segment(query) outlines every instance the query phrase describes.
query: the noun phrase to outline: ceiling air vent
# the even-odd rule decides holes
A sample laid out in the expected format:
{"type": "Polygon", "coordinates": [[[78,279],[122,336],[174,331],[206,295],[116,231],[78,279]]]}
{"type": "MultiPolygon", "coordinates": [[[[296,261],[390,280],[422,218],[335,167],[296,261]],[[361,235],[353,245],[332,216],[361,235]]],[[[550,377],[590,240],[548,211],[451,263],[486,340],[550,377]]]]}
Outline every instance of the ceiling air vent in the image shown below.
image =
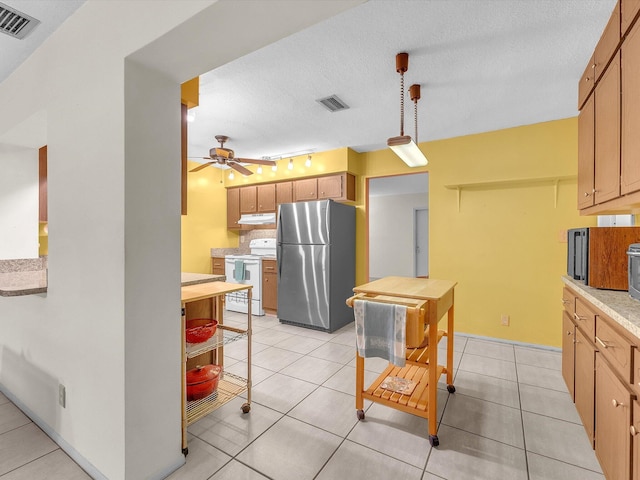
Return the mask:
{"type": "Polygon", "coordinates": [[[10,7],[0,2],[0,32],[4,33],[18,39],[24,39],[40,22],[40,21],[32,17],[10,7]]]}
{"type": "Polygon", "coordinates": [[[331,95],[331,96],[316,100],[318,103],[322,104],[325,108],[331,112],[334,112],[347,109],[350,107],[335,95],[331,95]]]}

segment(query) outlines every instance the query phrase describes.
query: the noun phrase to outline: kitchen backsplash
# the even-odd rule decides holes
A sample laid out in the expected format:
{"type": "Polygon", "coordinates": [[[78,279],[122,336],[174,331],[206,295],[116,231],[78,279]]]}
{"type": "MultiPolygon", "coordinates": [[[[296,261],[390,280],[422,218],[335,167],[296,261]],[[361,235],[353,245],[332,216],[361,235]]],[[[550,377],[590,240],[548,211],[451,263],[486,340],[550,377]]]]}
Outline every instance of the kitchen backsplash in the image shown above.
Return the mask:
{"type": "Polygon", "coordinates": [[[249,244],[251,240],[265,238],[276,238],[277,234],[277,229],[257,229],[244,231],[240,235],[239,248],[211,248],[211,255],[215,257],[236,254],[250,254],[250,249],[249,244]]]}

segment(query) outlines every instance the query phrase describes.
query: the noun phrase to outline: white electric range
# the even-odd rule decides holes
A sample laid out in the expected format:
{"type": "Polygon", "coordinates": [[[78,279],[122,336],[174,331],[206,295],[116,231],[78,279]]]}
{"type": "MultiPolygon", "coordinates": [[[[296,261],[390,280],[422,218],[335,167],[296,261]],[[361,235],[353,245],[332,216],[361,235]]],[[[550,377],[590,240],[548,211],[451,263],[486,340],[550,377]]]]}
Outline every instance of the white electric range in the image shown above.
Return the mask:
{"type": "MultiPolygon", "coordinates": [[[[276,238],[268,238],[266,239],[255,239],[250,241],[250,254],[230,255],[225,255],[225,270],[226,282],[231,283],[244,284],[252,286],[252,300],[251,309],[253,315],[264,315],[264,311],[262,305],[262,257],[276,257],[276,238]]],[[[248,299],[246,290],[226,295],[226,309],[232,311],[247,313],[248,309],[248,299]]]]}

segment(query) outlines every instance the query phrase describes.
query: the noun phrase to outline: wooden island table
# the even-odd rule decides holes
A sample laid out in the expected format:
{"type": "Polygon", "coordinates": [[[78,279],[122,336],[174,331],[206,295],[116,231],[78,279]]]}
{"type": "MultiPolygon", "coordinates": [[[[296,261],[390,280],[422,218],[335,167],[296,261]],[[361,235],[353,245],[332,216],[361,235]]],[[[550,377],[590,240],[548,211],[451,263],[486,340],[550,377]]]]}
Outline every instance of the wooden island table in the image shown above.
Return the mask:
{"type": "Polygon", "coordinates": [[[432,446],[439,446],[439,440],[437,434],[437,383],[440,376],[446,373],[447,389],[450,393],[456,392],[453,383],[453,357],[454,293],[455,281],[391,276],[383,278],[354,288],[355,295],[346,301],[352,307],[355,300],[362,300],[407,306],[406,335],[407,340],[406,367],[398,367],[390,363],[383,373],[366,389],[364,385],[364,358],[356,353],[356,406],[358,419],[364,419],[364,399],[429,419],[429,440],[432,446]],[[401,378],[417,383],[412,393],[405,395],[392,390],[382,388],[381,385],[388,376],[401,378]],[[446,366],[438,365],[438,343],[443,336],[447,336],[447,353],[446,366]],[[446,312],[447,316],[447,330],[438,330],[438,324],[446,312]]]}

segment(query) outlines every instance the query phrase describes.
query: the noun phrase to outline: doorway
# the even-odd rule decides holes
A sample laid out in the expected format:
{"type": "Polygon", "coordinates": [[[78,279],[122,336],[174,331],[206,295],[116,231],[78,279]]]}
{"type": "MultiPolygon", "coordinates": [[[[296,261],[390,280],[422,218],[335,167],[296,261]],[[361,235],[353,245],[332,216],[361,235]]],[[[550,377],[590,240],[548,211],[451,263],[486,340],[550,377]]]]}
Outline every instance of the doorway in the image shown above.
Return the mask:
{"type": "Polygon", "coordinates": [[[428,172],[382,177],[367,179],[368,255],[368,280],[370,281],[387,276],[401,276],[408,277],[428,275],[428,172]],[[416,249],[420,245],[420,252],[416,249]]]}

